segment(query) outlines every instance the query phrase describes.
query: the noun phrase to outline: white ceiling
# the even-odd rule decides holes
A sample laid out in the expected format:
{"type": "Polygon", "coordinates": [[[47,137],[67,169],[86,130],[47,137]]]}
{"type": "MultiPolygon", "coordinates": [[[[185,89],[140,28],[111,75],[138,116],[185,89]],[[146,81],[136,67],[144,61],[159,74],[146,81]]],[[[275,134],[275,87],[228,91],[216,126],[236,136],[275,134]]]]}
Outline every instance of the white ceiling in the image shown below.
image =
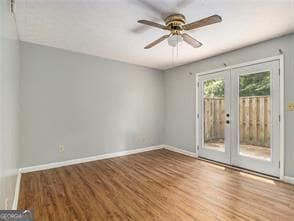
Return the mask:
{"type": "Polygon", "coordinates": [[[294,31],[294,0],[16,0],[16,19],[20,40],[84,53],[159,69],[164,69],[198,60],[283,35],[294,31]],[[190,22],[215,14],[222,16],[223,22],[192,31],[189,33],[204,44],[201,48],[195,49],[184,43],[179,47],[178,55],[174,50],[174,65],[172,57],[172,48],[168,46],[166,41],[154,48],[146,50],[142,47],[166,33],[167,32],[154,28],[143,29],[136,21],[140,19],[147,19],[160,22],[160,17],[171,12],[183,13],[190,22]],[[154,5],[155,9],[151,10],[154,5]]]}

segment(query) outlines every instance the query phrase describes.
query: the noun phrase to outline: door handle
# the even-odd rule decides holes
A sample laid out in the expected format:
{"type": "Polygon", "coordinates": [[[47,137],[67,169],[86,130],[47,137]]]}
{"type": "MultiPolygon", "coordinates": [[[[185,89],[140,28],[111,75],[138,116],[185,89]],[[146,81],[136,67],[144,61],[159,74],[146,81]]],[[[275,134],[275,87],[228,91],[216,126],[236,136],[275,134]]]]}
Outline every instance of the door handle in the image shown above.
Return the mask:
{"type": "Polygon", "coordinates": [[[230,117],[230,114],[228,113],[227,112],[226,117],[230,117]]]}
{"type": "Polygon", "coordinates": [[[230,121],[228,120],[225,121],[227,122],[225,123],[230,124],[230,121]]]}

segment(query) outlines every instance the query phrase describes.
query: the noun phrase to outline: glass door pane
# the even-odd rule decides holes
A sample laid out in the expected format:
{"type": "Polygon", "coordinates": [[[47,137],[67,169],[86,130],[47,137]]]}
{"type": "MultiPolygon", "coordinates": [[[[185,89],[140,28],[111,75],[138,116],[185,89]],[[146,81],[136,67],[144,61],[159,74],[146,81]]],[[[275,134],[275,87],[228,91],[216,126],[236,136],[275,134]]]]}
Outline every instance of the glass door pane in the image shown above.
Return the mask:
{"type": "Polygon", "coordinates": [[[262,72],[239,76],[239,154],[246,157],[255,158],[262,160],[271,161],[271,89],[271,76],[269,71],[262,72]]]}
{"type": "Polygon", "coordinates": [[[225,142],[224,144],[225,136],[225,98],[224,94],[225,90],[225,79],[219,79],[217,80],[207,80],[203,82],[203,100],[202,98],[204,108],[203,112],[204,122],[204,148],[224,152],[225,150],[225,142]]]}

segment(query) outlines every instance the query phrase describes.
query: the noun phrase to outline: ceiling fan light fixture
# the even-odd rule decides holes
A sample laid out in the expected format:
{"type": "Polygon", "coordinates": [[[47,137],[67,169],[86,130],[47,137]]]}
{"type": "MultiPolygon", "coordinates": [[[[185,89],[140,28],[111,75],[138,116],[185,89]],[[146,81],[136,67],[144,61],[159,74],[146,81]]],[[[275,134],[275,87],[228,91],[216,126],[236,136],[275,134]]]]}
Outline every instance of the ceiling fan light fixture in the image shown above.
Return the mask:
{"type": "Polygon", "coordinates": [[[183,41],[183,37],[180,35],[171,35],[170,37],[169,35],[168,41],[168,45],[172,47],[176,47],[178,44],[179,43],[183,41]]]}

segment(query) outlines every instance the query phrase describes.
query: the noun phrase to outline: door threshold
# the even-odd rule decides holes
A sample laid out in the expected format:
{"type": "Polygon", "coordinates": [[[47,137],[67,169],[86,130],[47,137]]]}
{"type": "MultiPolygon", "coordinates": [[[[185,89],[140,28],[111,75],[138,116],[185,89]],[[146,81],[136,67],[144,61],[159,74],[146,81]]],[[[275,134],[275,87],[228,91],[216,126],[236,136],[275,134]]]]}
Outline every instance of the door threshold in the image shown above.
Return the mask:
{"type": "Polygon", "coordinates": [[[253,175],[265,178],[271,179],[276,181],[280,181],[282,180],[278,177],[277,177],[262,173],[247,169],[242,168],[237,166],[235,166],[228,164],[223,163],[216,161],[201,157],[198,156],[198,159],[202,161],[203,161],[217,165],[232,169],[238,171],[253,175]]]}

